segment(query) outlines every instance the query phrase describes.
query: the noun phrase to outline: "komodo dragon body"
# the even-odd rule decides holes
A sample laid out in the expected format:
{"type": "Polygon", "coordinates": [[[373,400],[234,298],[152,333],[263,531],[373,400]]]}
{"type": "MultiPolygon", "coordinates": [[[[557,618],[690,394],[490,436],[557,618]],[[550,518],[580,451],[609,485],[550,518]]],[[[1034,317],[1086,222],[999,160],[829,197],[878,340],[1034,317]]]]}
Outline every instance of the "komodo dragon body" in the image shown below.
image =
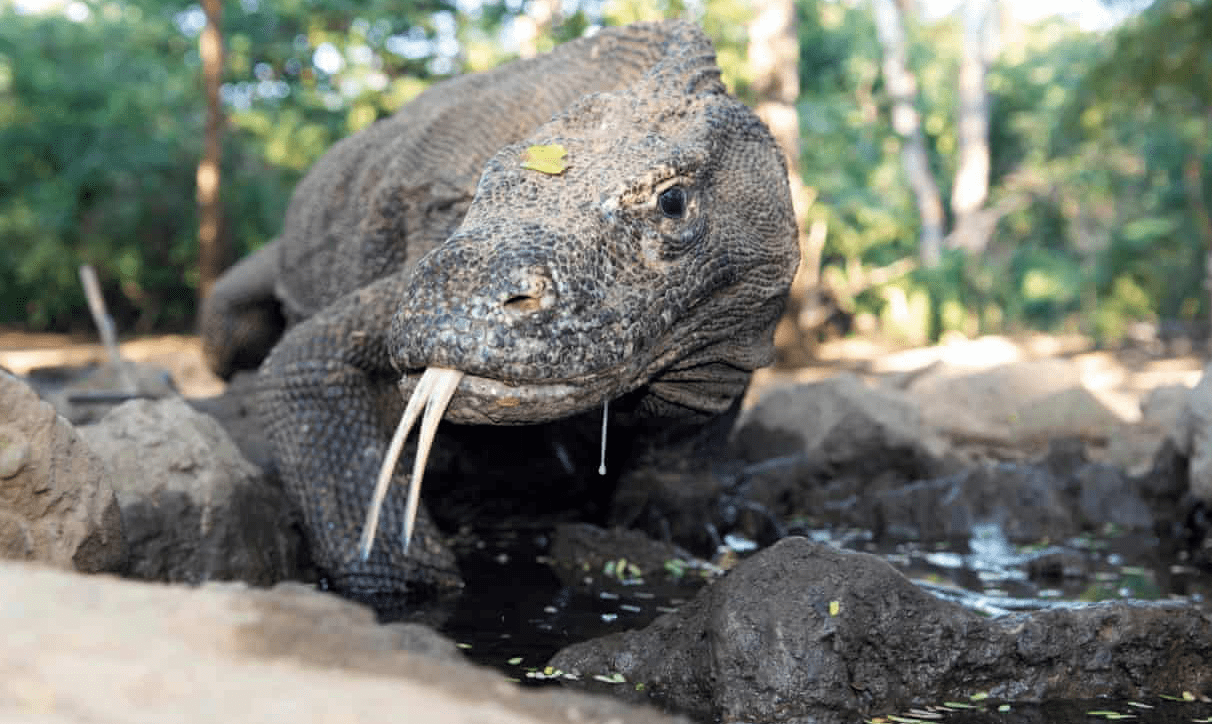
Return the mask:
{"type": "Polygon", "coordinates": [[[464,373],[443,418],[427,486],[461,486],[467,477],[494,476],[501,485],[597,486],[597,428],[608,401],[612,473],[647,456],[717,441],[730,422],[753,370],[772,359],[773,333],[799,256],[783,157],[762,121],[724,91],[710,41],[691,23],[672,21],[608,29],[561,46],[548,55],[438,84],[385,120],[337,144],[307,175],[294,194],[280,237],[224,275],[203,311],[201,328],[208,359],[223,374],[273,348],[259,372],[257,402],[281,476],[304,516],[313,555],[333,586],[353,597],[370,598],[458,582],[455,564],[423,510],[409,550],[401,539],[405,486],[391,486],[375,546],[366,560],[358,555],[358,542],[378,467],[404,403],[424,369],[444,368],[464,373]],[[523,165],[535,146],[560,150],[555,167],[523,165]]]}

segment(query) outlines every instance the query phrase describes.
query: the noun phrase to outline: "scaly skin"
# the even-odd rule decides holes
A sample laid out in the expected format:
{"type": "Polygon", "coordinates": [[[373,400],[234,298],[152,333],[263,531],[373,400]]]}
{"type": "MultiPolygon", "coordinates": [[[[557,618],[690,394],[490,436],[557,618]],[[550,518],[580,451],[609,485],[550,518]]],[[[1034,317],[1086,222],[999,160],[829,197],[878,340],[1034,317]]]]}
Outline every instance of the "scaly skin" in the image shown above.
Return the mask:
{"type": "Polygon", "coordinates": [[[422,370],[433,365],[466,372],[445,415],[426,487],[455,486],[469,461],[505,486],[527,481],[592,483],[597,457],[585,454],[585,440],[594,440],[603,402],[611,401],[611,473],[660,453],[690,454],[725,431],[752,371],[772,358],[774,329],[799,256],[782,154],[763,124],[722,88],[709,41],[692,24],[670,22],[622,29],[563,46],[550,56],[441,86],[417,100],[440,98],[442,112],[406,107],[394,118],[340,144],[300,186],[288,216],[279,265],[310,282],[275,284],[288,320],[307,319],[289,330],[262,366],[258,401],[284,481],[304,512],[316,560],[339,590],[362,598],[458,584],[454,564],[424,510],[407,556],[398,535],[404,507],[402,479],[392,485],[371,559],[360,561],[356,548],[378,466],[405,400],[422,370]],[[554,175],[521,167],[527,147],[558,144],[567,151],[564,171],[554,175]],[[418,135],[410,117],[431,125],[424,152],[399,146],[400,136],[418,135]],[[566,110],[547,122],[532,120],[540,98],[566,110]],[[464,112],[477,120],[453,129],[442,125],[464,112]],[[383,187],[396,188],[398,202],[384,203],[383,187]],[[293,239],[326,240],[308,247],[293,239]],[[473,195],[465,181],[478,175],[473,195]]]}

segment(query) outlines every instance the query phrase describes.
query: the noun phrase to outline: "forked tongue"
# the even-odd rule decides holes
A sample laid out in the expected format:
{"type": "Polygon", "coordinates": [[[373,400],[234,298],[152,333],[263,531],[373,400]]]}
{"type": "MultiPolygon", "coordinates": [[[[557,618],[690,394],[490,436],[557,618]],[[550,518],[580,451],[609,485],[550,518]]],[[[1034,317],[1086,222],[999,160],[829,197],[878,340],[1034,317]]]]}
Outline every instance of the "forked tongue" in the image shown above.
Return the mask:
{"type": "Polygon", "coordinates": [[[412,474],[410,478],[403,530],[404,552],[408,550],[415,522],[423,474],[437,427],[464,373],[458,370],[431,367],[426,369],[415,387],[391,441],[382,465],[364,525],[359,547],[361,560],[367,560],[372,549],[382,505],[387,493],[395,467],[406,439],[424,406],[424,412],[412,474]]]}

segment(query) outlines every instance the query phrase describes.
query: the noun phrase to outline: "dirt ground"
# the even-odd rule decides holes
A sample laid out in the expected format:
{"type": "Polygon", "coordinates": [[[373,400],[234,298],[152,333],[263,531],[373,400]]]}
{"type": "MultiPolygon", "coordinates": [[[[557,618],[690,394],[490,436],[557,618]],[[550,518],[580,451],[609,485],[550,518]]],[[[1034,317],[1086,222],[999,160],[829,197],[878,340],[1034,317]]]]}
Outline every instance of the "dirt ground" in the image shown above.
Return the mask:
{"type": "MultiPolygon", "coordinates": [[[[1176,354],[1140,349],[1096,350],[1089,340],[1075,336],[1035,335],[1019,339],[990,336],[974,341],[958,340],[934,346],[912,349],[898,349],[861,339],[843,339],[824,343],[818,348],[816,364],[796,369],[764,369],[756,375],[745,405],[750,406],[773,384],[790,381],[806,382],[824,379],[844,370],[872,380],[885,380],[897,385],[897,378],[910,378],[943,363],[955,368],[979,370],[1026,360],[1065,358],[1078,367],[1082,385],[1126,423],[1138,422],[1141,416],[1140,403],[1147,393],[1157,388],[1175,385],[1193,387],[1200,378],[1206,359],[1195,352],[1176,354]]],[[[198,338],[191,335],[161,335],[125,340],[119,347],[124,359],[160,367],[170,372],[178,389],[185,397],[206,397],[222,393],[225,384],[205,367],[198,338]]],[[[0,329],[0,365],[21,376],[39,368],[104,364],[107,355],[98,340],[83,336],[24,332],[0,329]]]]}
{"type": "MultiPolygon", "coordinates": [[[[177,388],[185,397],[205,397],[221,394],[225,383],[209,371],[204,363],[198,338],[191,335],[160,335],[127,340],[120,344],[120,353],[123,359],[160,367],[170,372],[177,388]]],[[[33,370],[42,368],[75,367],[106,363],[107,355],[99,340],[85,336],[72,336],[60,334],[32,333],[0,329],[0,365],[19,375],[26,376],[33,370]]]]}

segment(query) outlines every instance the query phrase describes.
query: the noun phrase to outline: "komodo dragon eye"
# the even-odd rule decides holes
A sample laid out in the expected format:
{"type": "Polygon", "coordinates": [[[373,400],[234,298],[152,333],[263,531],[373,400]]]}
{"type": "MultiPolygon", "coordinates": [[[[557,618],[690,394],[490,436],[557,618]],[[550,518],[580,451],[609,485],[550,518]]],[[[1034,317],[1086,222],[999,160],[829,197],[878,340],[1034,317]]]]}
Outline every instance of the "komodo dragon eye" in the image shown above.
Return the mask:
{"type": "Polygon", "coordinates": [[[685,190],[680,186],[671,186],[660,193],[658,197],[658,205],[663,214],[667,217],[677,219],[683,217],[686,211],[687,199],[685,190]]]}

